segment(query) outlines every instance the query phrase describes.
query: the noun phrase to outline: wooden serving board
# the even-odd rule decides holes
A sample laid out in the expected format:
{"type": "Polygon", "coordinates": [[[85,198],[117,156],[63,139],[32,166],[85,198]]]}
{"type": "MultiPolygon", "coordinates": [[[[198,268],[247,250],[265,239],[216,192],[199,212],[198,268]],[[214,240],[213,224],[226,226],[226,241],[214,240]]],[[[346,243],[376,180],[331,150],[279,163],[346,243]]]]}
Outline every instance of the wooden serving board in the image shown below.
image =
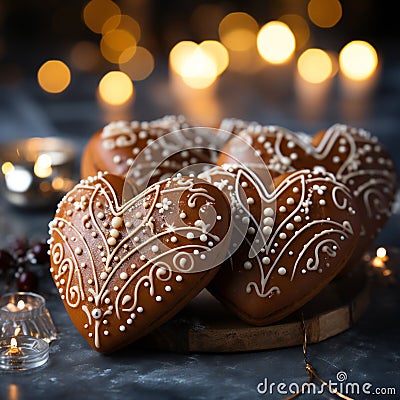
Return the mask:
{"type": "Polygon", "coordinates": [[[316,343],[336,335],[348,329],[357,321],[367,308],[369,301],[369,287],[367,278],[364,269],[351,277],[343,277],[332,282],[320,293],[300,310],[288,317],[274,324],[262,327],[252,326],[243,322],[224,308],[207,290],[203,290],[188,306],[170,321],[162,326],[138,343],[141,348],[170,351],[182,353],[217,352],[238,352],[264,350],[293,346],[302,344],[304,339],[302,316],[303,315],[309,343],[316,343]]]}

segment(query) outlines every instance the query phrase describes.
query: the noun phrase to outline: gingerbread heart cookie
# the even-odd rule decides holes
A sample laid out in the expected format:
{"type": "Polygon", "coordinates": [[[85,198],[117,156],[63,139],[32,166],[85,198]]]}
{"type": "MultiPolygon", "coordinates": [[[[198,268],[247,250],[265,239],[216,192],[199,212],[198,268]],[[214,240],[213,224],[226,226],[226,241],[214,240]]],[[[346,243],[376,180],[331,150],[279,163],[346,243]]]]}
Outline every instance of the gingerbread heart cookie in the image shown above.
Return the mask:
{"type": "MultiPolygon", "coordinates": [[[[379,232],[390,216],[395,197],[397,182],[395,166],[388,152],[380,142],[367,131],[340,124],[334,125],[325,131],[321,131],[313,137],[304,134],[294,133],[282,128],[274,126],[264,126],[252,124],[240,132],[237,138],[233,137],[224,148],[219,160],[218,164],[242,162],[249,163],[253,162],[254,154],[262,158],[273,177],[287,172],[307,168],[321,167],[327,171],[334,173],[337,179],[348,187],[357,202],[360,218],[363,222],[360,238],[351,263],[358,263],[365,251],[369,248],[379,232]],[[244,140],[249,146],[242,146],[244,140]],[[254,150],[249,150],[250,145],[254,150]]],[[[253,165],[253,169],[257,171],[257,165],[253,165]]]]}
{"type": "Polygon", "coordinates": [[[183,116],[166,116],[160,119],[148,122],[144,121],[116,121],[112,122],[93,135],[83,151],[81,163],[81,178],[96,175],[98,171],[105,171],[117,175],[126,176],[130,170],[140,191],[153,183],[170,176],[184,168],[196,163],[216,163],[217,153],[211,149],[208,136],[197,132],[195,128],[190,128],[189,124],[183,116]]]}
{"type": "Polygon", "coordinates": [[[229,239],[230,209],[226,196],[216,187],[200,179],[179,176],[161,181],[135,197],[130,197],[121,177],[100,173],[96,176],[83,180],[70,191],[59,204],[54,220],[50,224],[50,247],[51,273],[65,307],[77,329],[94,349],[102,353],[110,353],[138,339],[168,320],[187,304],[215,275],[226,253],[229,239]]]}
{"type": "MultiPolygon", "coordinates": [[[[351,256],[359,236],[360,224],[350,190],[336,179],[334,175],[320,169],[295,171],[275,179],[275,188],[266,188],[258,183],[258,178],[252,171],[244,167],[227,166],[224,171],[218,166],[201,176],[218,186],[222,179],[230,183],[224,186],[223,190],[235,204],[244,204],[243,199],[239,199],[238,188],[243,189],[249,202],[249,210],[254,219],[249,221],[249,226],[244,239],[233,256],[227,260],[209,286],[211,293],[243,320],[253,325],[264,325],[281,319],[298,309],[325,287],[341,270],[351,256]],[[258,229],[264,234],[265,243],[257,254],[252,258],[253,247],[258,229]],[[262,222],[258,225],[256,221],[261,218],[262,222]]],[[[238,218],[242,218],[238,207],[236,207],[238,218]]]]}

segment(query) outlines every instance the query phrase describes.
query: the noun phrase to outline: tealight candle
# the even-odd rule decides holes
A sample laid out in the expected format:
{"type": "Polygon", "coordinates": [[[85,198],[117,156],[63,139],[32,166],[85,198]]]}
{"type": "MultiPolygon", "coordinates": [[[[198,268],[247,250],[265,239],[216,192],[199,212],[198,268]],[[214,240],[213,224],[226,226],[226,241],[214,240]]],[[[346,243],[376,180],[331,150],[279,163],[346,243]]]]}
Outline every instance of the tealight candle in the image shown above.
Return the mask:
{"type": "Polygon", "coordinates": [[[0,159],[2,182],[4,187],[3,191],[6,199],[14,205],[26,207],[41,207],[58,201],[73,185],[73,179],[76,149],[72,142],[60,138],[48,137],[46,138],[32,138],[14,141],[2,144],[0,148],[0,159]]]}
{"type": "Polygon", "coordinates": [[[15,337],[5,337],[0,340],[0,370],[25,370],[38,367],[43,365],[48,361],[49,353],[49,344],[42,339],[29,336],[22,335],[15,337]]]}
{"type": "Polygon", "coordinates": [[[21,334],[41,338],[47,342],[57,339],[56,329],[49,312],[45,306],[45,299],[41,296],[35,293],[27,292],[19,292],[17,293],[9,293],[0,297],[0,315],[1,337],[6,336],[17,336],[21,334]]]}

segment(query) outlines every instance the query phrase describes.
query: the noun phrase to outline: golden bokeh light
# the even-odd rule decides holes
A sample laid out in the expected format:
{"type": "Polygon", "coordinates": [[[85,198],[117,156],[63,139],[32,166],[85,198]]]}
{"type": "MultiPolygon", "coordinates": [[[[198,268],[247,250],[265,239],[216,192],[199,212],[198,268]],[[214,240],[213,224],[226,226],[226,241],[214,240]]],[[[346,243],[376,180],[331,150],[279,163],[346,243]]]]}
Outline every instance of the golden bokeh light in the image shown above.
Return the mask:
{"type": "Polygon", "coordinates": [[[47,154],[40,154],[36,161],[34,165],[34,173],[37,177],[41,178],[45,178],[50,176],[52,173],[52,161],[51,157],[47,154]]]}
{"type": "Polygon", "coordinates": [[[124,63],[120,63],[120,70],[125,73],[134,81],[138,81],[146,79],[150,75],[154,69],[154,58],[150,51],[143,47],[139,46],[136,49],[135,54],[130,59],[130,60],[124,63]]]}
{"type": "Polygon", "coordinates": [[[340,20],[342,16],[342,8],[341,4],[339,0],[310,0],[308,4],[308,14],[311,21],[317,26],[323,28],[330,28],[336,25],[340,20]]]}
{"type": "Polygon", "coordinates": [[[367,42],[359,40],[351,41],[343,47],[339,54],[339,63],[340,69],[345,76],[354,80],[359,81],[367,79],[373,75],[377,68],[378,64],[378,56],[374,47],[367,42]]]}
{"type": "Polygon", "coordinates": [[[181,41],[174,46],[171,50],[169,56],[169,60],[172,70],[176,73],[180,75],[182,66],[186,59],[192,56],[198,46],[195,42],[189,41],[181,41]]]}
{"type": "Polygon", "coordinates": [[[14,170],[15,169],[14,165],[10,162],[8,161],[3,163],[1,169],[3,174],[5,175],[10,172],[14,170]]]}
{"type": "Polygon", "coordinates": [[[271,21],[263,26],[260,30],[257,37],[257,48],[262,58],[268,62],[274,64],[280,64],[289,60],[295,51],[296,45],[295,37],[288,25],[280,21],[271,21]]]}
{"type": "Polygon", "coordinates": [[[244,51],[253,46],[256,40],[258,29],[258,23],[253,17],[246,13],[242,12],[235,12],[227,15],[223,18],[219,25],[219,36],[221,41],[229,50],[238,51],[244,51]]]}
{"type": "Polygon", "coordinates": [[[196,49],[189,57],[187,57],[184,61],[181,67],[181,76],[183,81],[190,87],[196,89],[204,89],[212,85],[215,81],[218,75],[217,70],[216,64],[212,58],[202,49],[198,45],[196,49]]]}
{"type": "Polygon", "coordinates": [[[310,83],[317,84],[321,83],[325,81],[332,76],[332,62],[330,56],[324,50],[316,48],[311,48],[306,50],[302,53],[298,59],[297,64],[297,68],[300,76],[306,81],[310,83]]]}
{"type": "Polygon", "coordinates": [[[217,74],[220,75],[225,71],[229,64],[229,54],[227,50],[222,43],[214,40],[207,40],[202,42],[199,46],[207,55],[213,59],[216,67],[217,74]]]}
{"type": "Polygon", "coordinates": [[[71,75],[70,71],[68,67],[64,62],[57,60],[49,60],[42,65],[39,69],[37,75],[38,82],[42,89],[47,92],[52,93],[60,93],[66,89],[69,85],[71,80],[71,75]]]}
{"type": "Polygon", "coordinates": [[[134,87],[132,82],[128,75],[121,71],[111,71],[104,75],[99,84],[98,90],[100,98],[106,103],[113,106],[118,106],[123,104],[127,102],[134,97],[134,87]]]}
{"type": "Polygon", "coordinates": [[[292,31],[295,37],[296,43],[296,47],[299,49],[306,45],[310,37],[310,30],[308,25],[305,19],[299,15],[295,14],[286,14],[279,18],[279,20],[287,24],[292,31]]]}
{"type": "Polygon", "coordinates": [[[70,56],[71,64],[76,68],[82,71],[91,71],[95,70],[100,63],[101,59],[101,54],[98,47],[95,43],[88,41],[81,41],[76,43],[71,50],[70,56]]]}
{"type": "Polygon", "coordinates": [[[136,48],[136,40],[134,36],[129,32],[123,29],[115,29],[107,32],[102,38],[100,44],[100,49],[103,56],[106,60],[110,62],[115,64],[127,62],[135,54],[136,48]]]}
{"type": "Polygon", "coordinates": [[[117,29],[123,30],[128,32],[135,38],[136,42],[139,42],[141,35],[141,29],[139,23],[135,19],[128,15],[117,14],[112,16],[103,24],[102,29],[102,34],[104,35],[108,32],[117,29]]]}
{"type": "Polygon", "coordinates": [[[83,18],[86,25],[91,30],[96,33],[102,33],[103,26],[112,16],[121,14],[121,10],[117,4],[110,0],[90,0],[84,8],[83,13],[83,18]]]}

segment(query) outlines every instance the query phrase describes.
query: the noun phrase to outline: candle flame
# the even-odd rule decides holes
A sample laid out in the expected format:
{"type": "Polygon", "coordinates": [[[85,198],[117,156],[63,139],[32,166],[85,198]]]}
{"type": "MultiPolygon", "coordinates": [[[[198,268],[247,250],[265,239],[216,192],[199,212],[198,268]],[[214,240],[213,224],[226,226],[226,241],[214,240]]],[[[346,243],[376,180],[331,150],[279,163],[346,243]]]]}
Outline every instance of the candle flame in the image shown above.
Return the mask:
{"type": "Polygon", "coordinates": [[[19,300],[17,303],[17,306],[18,310],[23,310],[25,307],[25,302],[23,300],[19,300]]]}
{"type": "Polygon", "coordinates": [[[10,343],[11,347],[13,348],[17,348],[18,344],[17,339],[14,337],[12,337],[10,343]]]}
{"type": "Polygon", "coordinates": [[[386,257],[387,253],[386,249],[383,247],[379,247],[376,251],[376,256],[379,258],[384,259],[386,257]]]}
{"type": "Polygon", "coordinates": [[[41,154],[37,159],[34,165],[34,172],[36,176],[40,178],[44,178],[49,177],[52,173],[52,161],[51,157],[47,154],[41,154]]]}

